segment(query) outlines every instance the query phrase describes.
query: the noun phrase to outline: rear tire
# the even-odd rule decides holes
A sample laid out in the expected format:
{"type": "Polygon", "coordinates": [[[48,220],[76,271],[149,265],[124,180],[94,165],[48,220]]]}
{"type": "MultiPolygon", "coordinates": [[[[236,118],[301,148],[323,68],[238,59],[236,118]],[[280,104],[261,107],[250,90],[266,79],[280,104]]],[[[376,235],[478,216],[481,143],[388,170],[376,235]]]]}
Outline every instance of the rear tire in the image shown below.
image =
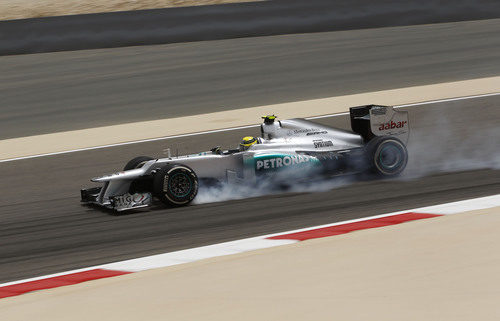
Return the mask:
{"type": "Polygon", "coordinates": [[[199,185],[197,176],[193,170],[187,166],[178,164],[170,164],[163,167],[154,174],[153,181],[153,187],[154,195],[165,204],[172,207],[184,206],[190,203],[194,199],[197,194],[199,185]]]}
{"type": "Polygon", "coordinates": [[[366,154],[371,171],[379,175],[386,177],[391,177],[398,176],[406,167],[408,159],[408,153],[406,147],[399,139],[388,136],[382,136],[375,138],[368,143],[366,147],[366,154]]]}
{"type": "Polygon", "coordinates": [[[140,156],[135,158],[134,158],[127,163],[123,169],[124,171],[138,168],[142,167],[147,161],[153,160],[153,158],[148,156],[140,156]]]}

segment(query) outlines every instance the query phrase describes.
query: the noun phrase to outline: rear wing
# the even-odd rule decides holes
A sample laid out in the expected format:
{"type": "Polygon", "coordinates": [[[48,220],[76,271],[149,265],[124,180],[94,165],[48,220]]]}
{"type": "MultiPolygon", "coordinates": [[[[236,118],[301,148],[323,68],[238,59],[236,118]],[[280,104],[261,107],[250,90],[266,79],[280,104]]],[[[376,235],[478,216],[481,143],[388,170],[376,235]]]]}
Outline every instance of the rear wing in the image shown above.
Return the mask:
{"type": "Polygon", "coordinates": [[[391,106],[371,105],[364,105],[366,106],[351,107],[350,111],[351,127],[353,131],[361,135],[366,142],[378,136],[394,136],[406,144],[407,144],[409,137],[409,125],[408,112],[396,110],[391,106]]]}

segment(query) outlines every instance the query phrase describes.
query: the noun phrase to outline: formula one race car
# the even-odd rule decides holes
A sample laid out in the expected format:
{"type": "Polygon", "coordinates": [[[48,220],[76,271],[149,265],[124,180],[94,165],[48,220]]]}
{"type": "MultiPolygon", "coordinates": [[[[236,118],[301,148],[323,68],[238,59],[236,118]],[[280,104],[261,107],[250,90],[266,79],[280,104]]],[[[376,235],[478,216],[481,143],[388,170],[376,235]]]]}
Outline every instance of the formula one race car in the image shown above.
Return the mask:
{"type": "Polygon", "coordinates": [[[128,161],[123,171],[91,179],[95,182],[103,183],[103,187],[97,187],[81,190],[81,199],[83,203],[99,205],[117,211],[139,208],[151,205],[156,199],[169,206],[181,206],[189,204],[197,194],[200,182],[207,180],[230,184],[251,184],[259,189],[259,181],[265,179],[279,182],[318,177],[332,177],[341,174],[370,172],[380,176],[392,177],[401,173],[406,166],[408,158],[406,145],[409,135],[408,113],[386,106],[368,105],[350,108],[351,131],[333,128],[302,119],[277,120],[275,115],[265,117],[261,129],[262,138],[245,137],[238,148],[233,150],[222,150],[218,147],[206,152],[190,155],[157,159],[141,156],[128,161]]]}

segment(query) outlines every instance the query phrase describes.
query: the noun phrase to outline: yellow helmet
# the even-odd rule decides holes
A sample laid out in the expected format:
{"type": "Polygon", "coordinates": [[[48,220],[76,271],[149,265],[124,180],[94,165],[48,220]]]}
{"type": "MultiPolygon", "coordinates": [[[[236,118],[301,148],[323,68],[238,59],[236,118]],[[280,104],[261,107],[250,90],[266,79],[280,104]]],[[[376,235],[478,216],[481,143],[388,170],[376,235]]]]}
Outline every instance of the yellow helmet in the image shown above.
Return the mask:
{"type": "Polygon", "coordinates": [[[240,144],[240,150],[246,150],[251,146],[257,143],[257,139],[255,137],[249,136],[247,136],[243,138],[240,144]]]}

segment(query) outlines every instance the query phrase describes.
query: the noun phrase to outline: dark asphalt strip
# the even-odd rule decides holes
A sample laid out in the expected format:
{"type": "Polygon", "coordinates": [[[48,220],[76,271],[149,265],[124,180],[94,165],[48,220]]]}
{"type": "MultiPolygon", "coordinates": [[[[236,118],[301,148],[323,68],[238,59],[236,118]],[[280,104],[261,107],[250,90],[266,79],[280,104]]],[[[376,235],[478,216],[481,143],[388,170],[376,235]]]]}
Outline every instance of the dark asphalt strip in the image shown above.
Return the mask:
{"type": "Polygon", "coordinates": [[[287,102],[477,78],[496,76],[500,74],[500,19],[402,27],[223,40],[177,44],[0,57],[0,139],[150,120],[176,117],[287,102]]]}
{"type": "Polygon", "coordinates": [[[427,24],[442,22],[467,21],[496,18],[500,17],[500,4],[494,0],[380,0],[375,2],[368,0],[307,0],[277,0],[226,4],[101,13],[0,21],[0,55],[28,54],[53,51],[121,47],[234,38],[277,35],[281,34],[300,33],[427,24]]]}

